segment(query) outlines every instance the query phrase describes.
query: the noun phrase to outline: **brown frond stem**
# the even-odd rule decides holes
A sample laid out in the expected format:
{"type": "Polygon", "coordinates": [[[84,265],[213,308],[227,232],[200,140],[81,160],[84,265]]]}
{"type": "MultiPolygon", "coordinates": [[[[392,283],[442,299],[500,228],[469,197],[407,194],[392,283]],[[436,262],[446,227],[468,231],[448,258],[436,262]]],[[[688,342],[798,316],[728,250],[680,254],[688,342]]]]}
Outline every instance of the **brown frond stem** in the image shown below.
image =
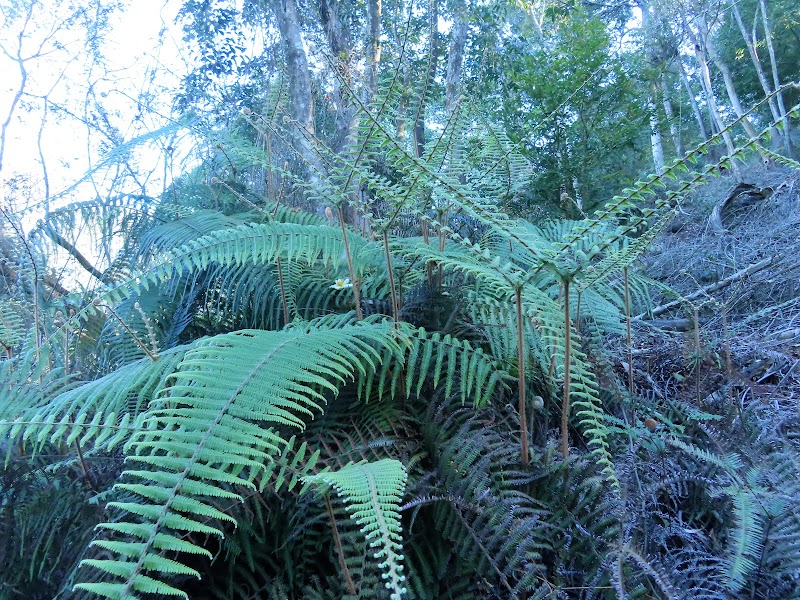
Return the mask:
{"type": "Polygon", "coordinates": [[[358,321],[363,320],[363,312],[361,306],[360,283],[356,275],[349,244],[346,225],[342,206],[338,204],[337,209],[340,226],[342,231],[343,241],[346,256],[355,303],[356,314],[358,321]]]}
{"type": "Polygon", "coordinates": [[[522,300],[522,289],[519,285],[515,292],[517,327],[517,343],[518,377],[519,413],[520,425],[521,449],[521,464],[525,466],[529,465],[529,452],[526,407],[526,389],[525,366],[524,327],[522,300]]]}
{"type": "Polygon", "coordinates": [[[392,306],[392,314],[394,323],[396,328],[399,318],[398,297],[396,291],[394,276],[391,261],[391,256],[389,246],[388,233],[386,228],[384,228],[382,234],[388,276],[390,287],[392,306]]]}
{"type": "Polygon", "coordinates": [[[350,594],[355,596],[357,593],[353,580],[346,563],[344,553],[338,528],[329,497],[326,493],[324,499],[326,508],[331,524],[333,538],[339,564],[343,574],[350,594]]]}
{"type": "Polygon", "coordinates": [[[571,343],[570,295],[569,295],[570,279],[564,279],[563,283],[564,293],[564,342],[565,346],[564,351],[564,374],[563,397],[561,421],[561,450],[565,461],[568,457],[569,453],[568,425],[570,404],[570,397],[571,343]]]}

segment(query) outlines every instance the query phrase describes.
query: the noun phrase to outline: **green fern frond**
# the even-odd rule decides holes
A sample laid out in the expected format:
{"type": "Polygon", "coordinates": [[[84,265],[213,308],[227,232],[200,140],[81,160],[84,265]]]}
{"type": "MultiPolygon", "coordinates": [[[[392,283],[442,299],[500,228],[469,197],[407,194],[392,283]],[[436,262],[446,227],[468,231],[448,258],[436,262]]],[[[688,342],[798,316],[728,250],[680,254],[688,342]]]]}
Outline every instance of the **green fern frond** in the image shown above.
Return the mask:
{"type": "Polygon", "coordinates": [[[26,322],[26,311],[22,303],[12,300],[6,300],[0,308],[0,351],[5,352],[9,358],[14,348],[20,344],[24,339],[28,330],[28,326],[26,322]]]}
{"type": "Polygon", "coordinates": [[[681,449],[689,455],[703,462],[714,465],[723,469],[725,473],[737,480],[736,472],[742,468],[743,464],[740,456],[735,453],[731,453],[721,456],[675,437],[670,437],[665,441],[671,446],[681,449]]]}
{"type": "Polygon", "coordinates": [[[413,394],[419,396],[426,381],[430,380],[435,389],[443,385],[444,396],[449,397],[457,385],[457,394],[463,405],[471,399],[473,406],[481,406],[488,403],[494,392],[500,388],[507,387],[510,377],[498,361],[466,341],[438,333],[429,333],[422,329],[403,328],[407,331],[410,347],[405,356],[404,369],[388,368],[391,363],[384,359],[382,369],[374,374],[369,374],[359,388],[359,395],[368,398],[377,385],[378,398],[390,391],[392,398],[402,389],[407,397],[413,394]]]}
{"type": "Polygon", "coordinates": [[[221,230],[234,228],[243,225],[244,219],[226,215],[216,210],[201,209],[188,212],[184,209],[180,213],[176,210],[170,215],[171,207],[167,205],[159,208],[159,214],[163,215],[164,221],[148,229],[140,238],[138,251],[140,255],[145,256],[175,249],[201,237],[221,230]]]}
{"type": "Polygon", "coordinates": [[[384,459],[379,461],[352,463],[337,471],[329,471],[304,478],[307,483],[323,483],[333,487],[342,498],[351,517],[360,525],[369,547],[375,549],[374,558],[380,561],[378,566],[382,570],[386,588],[392,600],[399,600],[407,591],[404,585],[402,545],[402,527],[400,521],[400,503],[403,496],[407,475],[403,464],[393,459],[384,459]]]}
{"type": "Polygon", "coordinates": [[[14,420],[33,409],[46,406],[52,397],[71,388],[75,377],[65,376],[63,368],[50,368],[51,348],[48,344],[36,349],[32,338],[30,335],[23,344],[23,350],[14,358],[0,361],[0,439],[10,433],[17,436],[24,426],[20,424],[13,425],[14,420]]]}
{"type": "Polygon", "coordinates": [[[726,574],[728,578],[728,588],[733,592],[738,592],[744,587],[755,569],[764,547],[763,514],[752,494],[747,490],[737,489],[731,490],[734,509],[735,524],[731,534],[732,538],[729,544],[730,550],[725,558],[726,574]]]}
{"type": "MultiPolygon", "coordinates": [[[[107,303],[113,303],[170,280],[173,276],[186,270],[195,273],[214,267],[236,268],[245,265],[273,265],[279,259],[328,265],[335,270],[345,264],[344,246],[341,231],[332,227],[322,226],[271,223],[267,224],[247,224],[206,235],[162,256],[151,267],[128,282],[114,288],[105,294],[104,299],[107,303]]],[[[357,235],[348,233],[350,248],[361,275],[369,265],[374,265],[377,261],[376,247],[357,235]]],[[[93,311],[91,306],[86,309],[87,313],[93,311]]]]}
{"type": "Polygon", "coordinates": [[[124,366],[101,378],[56,395],[43,406],[31,406],[14,420],[0,425],[0,433],[10,429],[9,439],[13,444],[18,440],[35,453],[48,444],[71,444],[77,442],[82,448],[92,443],[95,448],[103,447],[109,449],[118,445],[138,429],[137,416],[144,412],[150,401],[160,392],[192,346],[178,347],[161,353],[158,360],[142,359],[124,366]]]}
{"type": "Polygon", "coordinates": [[[185,534],[222,535],[222,523],[236,522],[213,504],[215,499],[242,499],[230,486],[254,487],[257,480],[264,486],[271,471],[266,467],[287,443],[275,427],[304,429],[304,419],[313,418],[325,403],[324,393],[336,393],[338,385],[355,376],[377,368],[380,354],[377,348],[392,347],[399,350],[391,324],[366,324],[330,330],[268,332],[248,330],[201,340],[184,355],[181,364],[141,419],[142,430],[135,432],[124,446],[128,461],[143,465],[146,469],[125,471],[123,476],[134,483],[119,483],[114,489],[135,494],[139,500],[108,503],[129,516],[101,526],[130,538],[110,545],[102,539],[95,542],[116,557],[82,562],[101,571],[113,581],[80,583],[75,587],[119,600],[134,598],[137,591],[185,597],[184,593],[166,581],[174,573],[195,574],[178,561],[164,557],[162,551],[208,555],[208,550],[184,538],[185,534]]]}

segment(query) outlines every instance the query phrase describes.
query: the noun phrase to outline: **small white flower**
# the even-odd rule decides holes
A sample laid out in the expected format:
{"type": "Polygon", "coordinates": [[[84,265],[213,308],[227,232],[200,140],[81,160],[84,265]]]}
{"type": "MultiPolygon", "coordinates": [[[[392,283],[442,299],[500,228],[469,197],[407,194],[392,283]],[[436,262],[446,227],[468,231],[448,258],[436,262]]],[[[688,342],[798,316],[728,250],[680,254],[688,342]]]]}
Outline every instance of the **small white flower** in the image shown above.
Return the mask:
{"type": "Polygon", "coordinates": [[[334,284],[329,288],[338,290],[348,288],[352,288],[352,284],[348,277],[343,279],[339,279],[335,280],[334,284]]]}

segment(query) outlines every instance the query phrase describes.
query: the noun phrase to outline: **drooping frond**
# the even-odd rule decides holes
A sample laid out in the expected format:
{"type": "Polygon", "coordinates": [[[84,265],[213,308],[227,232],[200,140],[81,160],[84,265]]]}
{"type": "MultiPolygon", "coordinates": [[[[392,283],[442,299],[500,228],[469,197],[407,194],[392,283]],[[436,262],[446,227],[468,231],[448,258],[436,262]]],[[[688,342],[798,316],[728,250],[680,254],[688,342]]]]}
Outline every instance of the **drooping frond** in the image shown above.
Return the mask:
{"type": "MultiPolygon", "coordinates": [[[[228,229],[219,230],[191,242],[164,255],[136,279],[107,293],[106,300],[117,301],[131,294],[161,283],[184,269],[197,272],[214,266],[267,265],[273,264],[278,260],[329,263],[334,269],[344,264],[344,247],[340,230],[326,226],[269,223],[265,224],[246,224],[228,229]]],[[[374,251],[363,238],[350,233],[349,240],[351,251],[357,257],[363,259],[355,263],[361,266],[374,262],[374,251]]]]}
{"type": "Polygon", "coordinates": [[[141,470],[126,470],[123,477],[131,483],[119,483],[114,489],[136,495],[136,501],[109,503],[127,515],[123,519],[103,524],[104,528],[124,535],[127,541],[97,539],[94,544],[107,550],[114,558],[86,560],[82,563],[100,570],[113,581],[92,581],[80,584],[76,587],[115,599],[134,598],[138,592],[187,597],[167,579],[173,574],[196,574],[195,570],[163,555],[163,550],[209,556],[208,551],[183,537],[183,532],[221,536],[223,524],[234,520],[214,505],[217,499],[242,500],[234,486],[252,489],[266,484],[269,462],[287,444],[280,431],[286,428],[303,429],[305,420],[313,417],[325,404],[324,392],[334,393],[346,379],[376,369],[382,346],[399,348],[393,338],[393,328],[386,324],[363,324],[332,330],[315,329],[274,332],[247,330],[201,340],[185,354],[179,366],[141,421],[142,427],[124,445],[128,460],[144,466],[141,470]]]}
{"type": "Polygon", "coordinates": [[[12,420],[0,426],[4,430],[10,430],[10,442],[19,441],[33,452],[39,451],[47,444],[70,444],[77,442],[82,448],[90,444],[96,448],[103,447],[110,448],[125,440],[138,428],[137,417],[145,411],[150,401],[161,392],[191,346],[189,345],[163,352],[156,361],[145,358],[124,366],[103,377],[58,394],[41,406],[33,405],[12,420]]]}
{"type": "Polygon", "coordinates": [[[390,363],[384,360],[382,369],[373,376],[369,374],[358,392],[368,398],[376,386],[379,398],[390,391],[393,398],[399,391],[407,396],[413,395],[420,396],[423,387],[429,379],[434,388],[441,388],[448,398],[455,390],[463,404],[471,400],[474,406],[485,405],[496,391],[508,385],[509,376],[498,361],[466,341],[451,336],[428,332],[420,328],[409,332],[410,347],[405,356],[403,369],[390,368],[390,363]]]}
{"type": "Polygon", "coordinates": [[[383,572],[386,588],[392,600],[399,600],[406,592],[404,585],[402,545],[402,530],[399,507],[403,496],[407,475],[403,464],[394,459],[385,459],[374,462],[351,463],[336,471],[328,471],[304,478],[307,483],[323,483],[333,487],[342,498],[351,517],[361,528],[374,559],[379,560],[378,566],[383,572]]]}

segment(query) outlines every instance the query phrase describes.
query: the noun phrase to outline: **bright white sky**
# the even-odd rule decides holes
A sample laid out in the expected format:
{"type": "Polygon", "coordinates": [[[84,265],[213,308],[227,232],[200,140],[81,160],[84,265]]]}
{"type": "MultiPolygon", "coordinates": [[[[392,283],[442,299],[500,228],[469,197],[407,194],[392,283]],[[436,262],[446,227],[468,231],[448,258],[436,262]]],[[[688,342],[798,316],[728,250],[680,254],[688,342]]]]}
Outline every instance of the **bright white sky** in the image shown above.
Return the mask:
{"type": "MultiPolygon", "coordinates": [[[[70,13],[69,3],[56,0],[42,0],[35,3],[30,21],[22,38],[22,58],[41,55],[24,61],[28,77],[22,98],[10,115],[0,177],[4,195],[10,194],[6,181],[18,175],[29,177],[33,188],[25,204],[35,204],[46,199],[46,190],[42,157],[47,171],[50,198],[54,196],[81,178],[111,147],[169,123],[170,92],[175,90],[187,69],[188,57],[182,56],[181,29],[174,22],[180,3],[173,0],[127,0],[125,8],[112,14],[107,32],[99,34],[101,62],[94,61],[88,48],[86,27],[79,23],[63,26],[64,18],[70,13]],[[108,123],[118,130],[114,140],[103,133],[87,127],[86,120],[99,118],[102,114],[95,101],[106,110],[108,123]],[[150,106],[141,111],[138,101],[144,93],[150,100],[150,106]]],[[[20,35],[30,0],[0,0],[0,83],[0,124],[6,121],[21,83],[20,68],[15,60],[20,47],[20,35]]],[[[163,185],[164,166],[161,152],[154,148],[137,155],[137,163],[141,160],[155,170],[144,186],[156,194],[163,185]]],[[[115,172],[98,172],[92,179],[91,198],[115,172]]]]}

